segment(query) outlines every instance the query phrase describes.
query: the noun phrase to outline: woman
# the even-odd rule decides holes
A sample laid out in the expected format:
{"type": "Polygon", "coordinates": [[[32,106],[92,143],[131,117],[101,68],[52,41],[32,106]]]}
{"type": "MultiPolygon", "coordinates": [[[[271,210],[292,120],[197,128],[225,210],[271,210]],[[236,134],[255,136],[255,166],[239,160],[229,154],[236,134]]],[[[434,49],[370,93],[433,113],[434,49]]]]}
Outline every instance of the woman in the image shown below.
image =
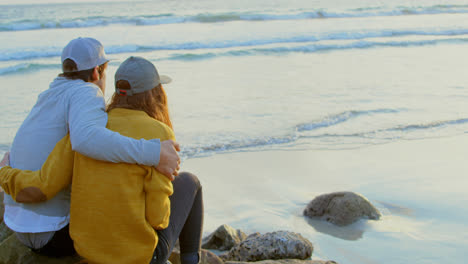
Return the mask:
{"type": "MultiPolygon", "coordinates": [[[[173,182],[152,167],[126,164],[116,164],[94,160],[72,151],[68,136],[59,142],[40,171],[36,172],[21,171],[7,167],[1,169],[2,187],[17,200],[29,201],[37,189],[47,200],[69,184],[73,175],[70,216],[70,234],[77,252],[81,256],[89,263],[165,263],[179,237],[182,264],[198,263],[200,258],[200,248],[203,219],[203,207],[201,186],[196,176],[188,173],[180,173],[173,182]]],[[[169,78],[161,77],[152,63],[140,57],[130,57],[120,66],[115,75],[116,91],[108,107],[108,128],[126,136],[138,139],[152,139],[157,138],[161,140],[174,139],[167,103],[167,97],[161,84],[171,82],[169,78]]]]}

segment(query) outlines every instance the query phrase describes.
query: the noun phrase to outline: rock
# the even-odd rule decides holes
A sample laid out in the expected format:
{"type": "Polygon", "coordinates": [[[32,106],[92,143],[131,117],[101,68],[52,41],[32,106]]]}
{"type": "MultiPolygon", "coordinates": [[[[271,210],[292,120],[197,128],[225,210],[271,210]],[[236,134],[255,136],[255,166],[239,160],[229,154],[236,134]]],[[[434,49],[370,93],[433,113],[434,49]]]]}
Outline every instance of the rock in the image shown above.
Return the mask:
{"type": "Polygon", "coordinates": [[[7,239],[0,243],[0,264],[75,264],[79,261],[79,257],[54,258],[50,258],[39,255],[33,252],[28,248],[21,244],[17,239],[15,235],[10,235],[7,239]]]}
{"type": "Polygon", "coordinates": [[[17,240],[15,235],[10,235],[8,238],[1,242],[0,247],[0,264],[7,264],[22,263],[21,260],[23,258],[27,255],[30,254],[30,250],[26,247],[24,246],[17,240]]]}
{"type": "Polygon", "coordinates": [[[7,227],[3,221],[1,221],[0,226],[0,243],[1,243],[5,240],[14,233],[7,227]]]}
{"type": "Polygon", "coordinates": [[[312,218],[317,217],[337,225],[340,226],[346,226],[362,218],[372,219],[375,220],[380,219],[381,214],[366,198],[359,194],[351,192],[336,192],[333,193],[321,195],[312,200],[307,206],[304,211],[304,215],[312,218]]]}
{"type": "Polygon", "coordinates": [[[33,252],[19,241],[13,233],[5,224],[3,220],[3,193],[1,194],[0,211],[2,212],[1,217],[2,215],[0,226],[0,264],[76,264],[80,260],[78,257],[56,258],[50,258],[39,255],[33,252]]]}
{"type": "Polygon", "coordinates": [[[4,209],[3,198],[3,192],[0,191],[0,243],[1,243],[11,235],[14,233],[5,225],[5,224],[3,220],[4,209]]]}
{"type": "MultiPolygon", "coordinates": [[[[199,264],[222,264],[224,263],[222,259],[212,252],[208,250],[202,249],[201,252],[201,259],[199,264]]],[[[171,254],[170,258],[169,256],[169,261],[173,264],[181,264],[180,257],[180,253],[179,249],[175,248],[171,254]]]]}
{"type": "Polygon", "coordinates": [[[241,241],[245,240],[247,236],[245,233],[238,229],[237,230],[233,228],[228,225],[224,224],[219,227],[212,233],[210,235],[203,239],[202,248],[209,249],[214,249],[223,251],[231,249],[233,246],[238,245],[241,241]]]}
{"type": "Polygon", "coordinates": [[[3,221],[4,209],[4,202],[3,204],[4,197],[4,193],[2,189],[0,187],[0,221],[3,221]]]}
{"type": "Polygon", "coordinates": [[[77,257],[55,258],[50,258],[39,255],[33,252],[19,241],[13,233],[5,224],[3,220],[4,209],[3,198],[4,193],[0,190],[0,264],[76,264],[81,260],[77,257]]]}
{"type": "Polygon", "coordinates": [[[208,250],[202,249],[201,254],[201,260],[200,264],[224,264],[224,261],[218,256],[212,252],[208,250]]]}
{"type": "MultiPolygon", "coordinates": [[[[283,259],[281,260],[266,260],[255,262],[255,264],[337,264],[337,262],[328,260],[329,261],[315,260],[308,260],[288,259],[283,259]]],[[[246,262],[230,261],[226,261],[225,264],[253,264],[250,262],[246,262]]]]}
{"type": "Polygon", "coordinates": [[[225,253],[220,256],[225,261],[231,260],[236,261],[254,261],[280,259],[307,259],[311,257],[313,250],[313,244],[299,234],[286,231],[279,231],[277,232],[267,233],[263,235],[256,233],[249,236],[238,245],[232,248],[229,252],[225,253]]]}

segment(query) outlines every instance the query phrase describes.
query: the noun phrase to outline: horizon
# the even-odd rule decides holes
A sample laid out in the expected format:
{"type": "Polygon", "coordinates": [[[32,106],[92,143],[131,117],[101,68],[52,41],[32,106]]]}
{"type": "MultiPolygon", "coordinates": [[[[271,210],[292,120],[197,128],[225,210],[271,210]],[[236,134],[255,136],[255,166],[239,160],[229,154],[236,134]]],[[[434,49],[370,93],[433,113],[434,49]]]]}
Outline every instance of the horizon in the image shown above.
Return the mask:
{"type": "Polygon", "coordinates": [[[0,0],[0,5],[40,5],[45,4],[43,5],[50,4],[68,4],[85,3],[89,3],[114,2],[125,2],[125,0],[120,0],[116,1],[110,0],[18,0],[14,1],[8,0],[0,0]]]}

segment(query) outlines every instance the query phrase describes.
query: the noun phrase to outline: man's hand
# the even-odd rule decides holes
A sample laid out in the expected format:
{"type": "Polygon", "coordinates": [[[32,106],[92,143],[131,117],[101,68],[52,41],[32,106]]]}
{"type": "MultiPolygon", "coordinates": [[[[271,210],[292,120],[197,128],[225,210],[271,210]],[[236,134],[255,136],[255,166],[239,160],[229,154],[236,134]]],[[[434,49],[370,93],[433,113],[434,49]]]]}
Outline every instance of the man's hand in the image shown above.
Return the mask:
{"type": "Polygon", "coordinates": [[[0,165],[1,167],[5,166],[9,166],[10,165],[9,160],[9,156],[10,152],[6,152],[4,155],[4,156],[1,162],[0,161],[0,165]]]}
{"type": "Polygon", "coordinates": [[[158,171],[166,176],[172,181],[173,181],[178,174],[178,170],[180,169],[179,164],[180,166],[180,160],[179,156],[177,152],[180,151],[180,147],[178,143],[172,140],[161,141],[161,147],[159,164],[156,168],[158,171]]]}

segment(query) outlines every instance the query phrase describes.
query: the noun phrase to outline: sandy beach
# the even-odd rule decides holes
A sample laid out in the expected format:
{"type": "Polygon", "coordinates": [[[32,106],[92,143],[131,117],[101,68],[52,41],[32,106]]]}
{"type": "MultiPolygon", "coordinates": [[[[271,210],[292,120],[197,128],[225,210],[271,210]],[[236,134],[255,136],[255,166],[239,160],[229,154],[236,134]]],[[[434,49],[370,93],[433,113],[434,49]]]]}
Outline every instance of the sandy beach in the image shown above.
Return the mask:
{"type": "Polygon", "coordinates": [[[183,165],[183,169],[198,174],[203,183],[205,199],[205,233],[210,232],[223,223],[251,232],[266,232],[278,230],[288,230],[301,233],[312,241],[315,247],[314,258],[332,259],[342,263],[356,262],[367,263],[397,263],[409,261],[415,263],[451,262],[461,259],[468,248],[467,228],[464,222],[468,215],[468,209],[463,206],[468,199],[466,191],[468,164],[465,159],[468,155],[468,134],[456,137],[403,141],[357,149],[335,151],[325,150],[269,151],[223,154],[205,158],[188,159],[183,165]],[[361,221],[343,229],[318,221],[308,221],[302,217],[302,211],[306,204],[317,195],[335,191],[353,191],[363,194],[383,213],[381,221],[361,221]],[[392,254],[391,247],[398,247],[399,254],[392,254]],[[438,255],[439,250],[453,254],[438,255]]]}
{"type": "Polygon", "coordinates": [[[340,263],[450,263],[463,259],[468,248],[468,228],[465,222],[468,216],[468,210],[464,205],[468,199],[465,189],[468,183],[465,173],[468,169],[466,158],[468,154],[468,134],[454,137],[404,141],[362,148],[336,151],[330,150],[277,150],[220,154],[204,158],[187,159],[182,169],[197,174],[202,182],[205,202],[205,237],[222,224],[228,224],[249,234],[255,232],[263,233],[282,230],[300,233],[314,244],[313,260],[334,260],[340,263]],[[361,220],[347,227],[338,227],[320,220],[308,220],[302,216],[302,211],[308,202],[318,195],[337,191],[351,191],[364,194],[384,215],[379,221],[361,220]]]}

